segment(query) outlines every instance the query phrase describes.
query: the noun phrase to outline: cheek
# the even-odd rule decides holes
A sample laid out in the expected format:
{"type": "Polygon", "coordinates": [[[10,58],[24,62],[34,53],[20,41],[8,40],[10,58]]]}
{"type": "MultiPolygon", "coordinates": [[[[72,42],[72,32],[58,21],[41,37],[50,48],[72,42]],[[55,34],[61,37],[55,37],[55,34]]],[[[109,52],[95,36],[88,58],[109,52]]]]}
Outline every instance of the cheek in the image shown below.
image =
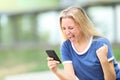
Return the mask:
{"type": "Polygon", "coordinates": [[[66,31],[63,30],[62,33],[65,38],[67,36],[66,31]]]}
{"type": "Polygon", "coordinates": [[[80,31],[76,29],[72,31],[73,33],[78,34],[79,34],[80,31]]]}
{"type": "Polygon", "coordinates": [[[62,30],[63,34],[65,34],[67,32],[64,30],[62,30]]]}
{"type": "Polygon", "coordinates": [[[77,30],[77,31],[74,32],[77,37],[81,35],[81,32],[77,30]]]}

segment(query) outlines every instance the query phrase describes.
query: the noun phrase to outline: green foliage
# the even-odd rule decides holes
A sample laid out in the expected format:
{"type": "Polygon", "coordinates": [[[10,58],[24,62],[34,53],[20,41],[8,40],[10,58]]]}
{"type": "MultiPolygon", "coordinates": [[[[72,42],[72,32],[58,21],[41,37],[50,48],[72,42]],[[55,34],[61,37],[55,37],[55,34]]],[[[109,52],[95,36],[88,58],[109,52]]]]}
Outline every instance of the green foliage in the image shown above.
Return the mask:
{"type": "MultiPolygon", "coordinates": [[[[24,49],[14,49],[0,50],[0,79],[7,75],[12,74],[26,73],[31,72],[38,72],[42,71],[49,70],[47,64],[47,53],[46,55],[45,50],[46,48],[42,46],[40,48],[24,49]]],[[[55,47],[53,47],[56,51],[57,53],[59,49],[58,46],[54,48],[55,47]]]]}
{"type": "Polygon", "coordinates": [[[12,49],[8,50],[1,50],[0,53],[1,57],[0,55],[0,64],[1,66],[0,67],[9,67],[21,64],[27,64],[31,63],[38,64],[42,64],[40,63],[45,64],[42,62],[45,62],[46,55],[44,55],[44,53],[42,49],[41,50],[37,49],[33,49],[21,50],[13,50],[15,49],[11,50],[12,49]]]}
{"type": "Polygon", "coordinates": [[[120,47],[116,47],[118,48],[114,48],[113,51],[115,57],[118,62],[120,62],[120,47]]]}

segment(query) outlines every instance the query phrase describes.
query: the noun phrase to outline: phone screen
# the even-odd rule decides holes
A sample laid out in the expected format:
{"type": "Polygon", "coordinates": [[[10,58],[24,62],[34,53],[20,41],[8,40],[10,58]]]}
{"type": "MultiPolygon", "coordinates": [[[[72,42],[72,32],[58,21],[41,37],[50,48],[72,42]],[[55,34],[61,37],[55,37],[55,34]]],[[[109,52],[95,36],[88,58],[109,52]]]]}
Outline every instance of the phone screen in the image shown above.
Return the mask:
{"type": "Polygon", "coordinates": [[[53,58],[55,60],[59,61],[61,64],[61,61],[54,50],[46,50],[46,52],[48,56],[53,58]]]}

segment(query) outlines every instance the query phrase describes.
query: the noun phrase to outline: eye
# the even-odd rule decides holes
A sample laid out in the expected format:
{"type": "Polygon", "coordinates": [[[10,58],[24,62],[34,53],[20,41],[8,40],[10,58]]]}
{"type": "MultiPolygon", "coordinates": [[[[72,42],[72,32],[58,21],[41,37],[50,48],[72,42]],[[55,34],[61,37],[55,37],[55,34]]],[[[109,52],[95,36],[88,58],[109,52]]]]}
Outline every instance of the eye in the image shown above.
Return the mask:
{"type": "Polygon", "coordinates": [[[70,30],[74,29],[74,27],[70,26],[69,28],[70,30]]]}
{"type": "Polygon", "coordinates": [[[62,26],[62,30],[65,30],[67,28],[63,27],[62,26]]]}

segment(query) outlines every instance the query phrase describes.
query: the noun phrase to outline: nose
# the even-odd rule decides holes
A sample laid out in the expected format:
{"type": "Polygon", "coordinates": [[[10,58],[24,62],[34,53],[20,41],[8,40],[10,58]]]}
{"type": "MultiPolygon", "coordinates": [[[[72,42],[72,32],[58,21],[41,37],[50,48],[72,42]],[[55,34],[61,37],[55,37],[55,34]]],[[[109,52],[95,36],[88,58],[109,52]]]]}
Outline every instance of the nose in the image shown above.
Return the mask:
{"type": "Polygon", "coordinates": [[[70,33],[69,29],[68,31],[67,29],[65,32],[66,35],[69,35],[70,33]]]}

